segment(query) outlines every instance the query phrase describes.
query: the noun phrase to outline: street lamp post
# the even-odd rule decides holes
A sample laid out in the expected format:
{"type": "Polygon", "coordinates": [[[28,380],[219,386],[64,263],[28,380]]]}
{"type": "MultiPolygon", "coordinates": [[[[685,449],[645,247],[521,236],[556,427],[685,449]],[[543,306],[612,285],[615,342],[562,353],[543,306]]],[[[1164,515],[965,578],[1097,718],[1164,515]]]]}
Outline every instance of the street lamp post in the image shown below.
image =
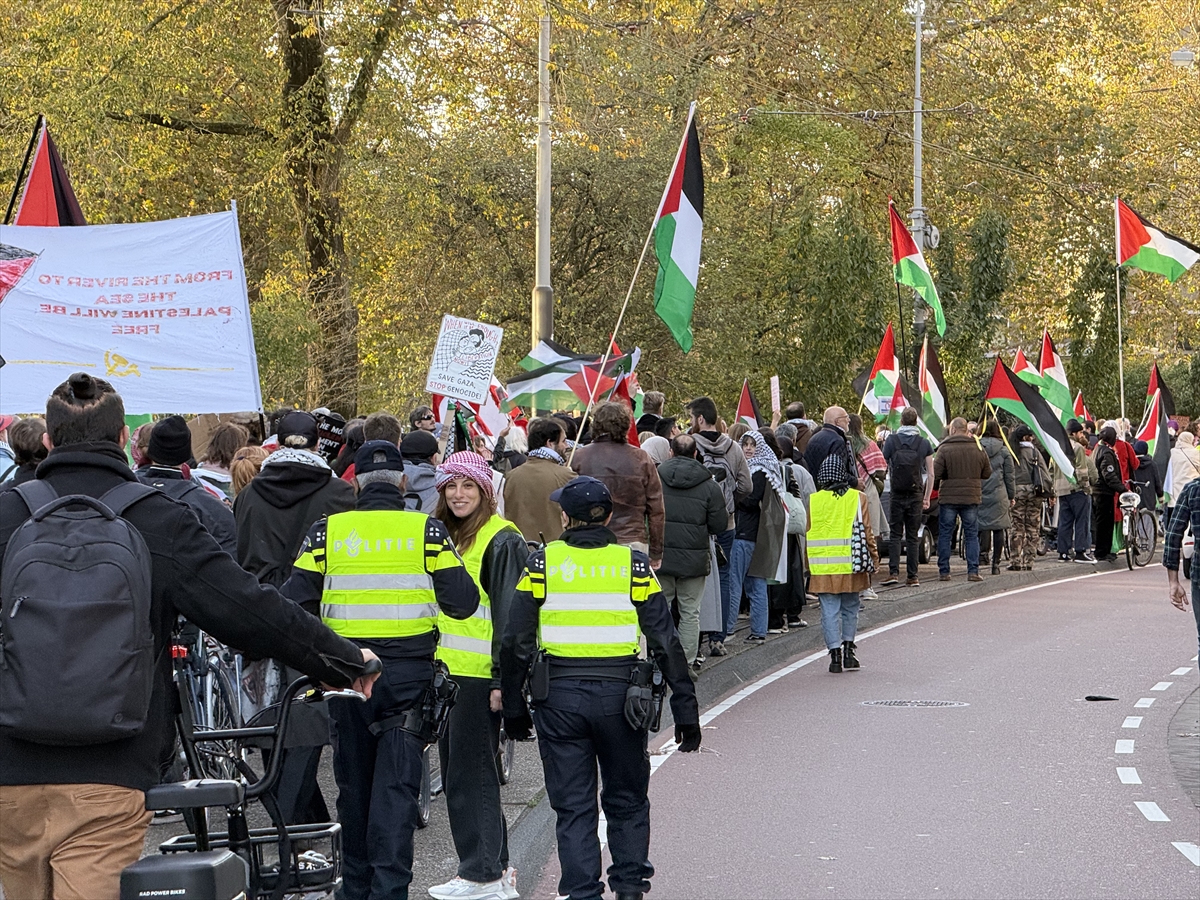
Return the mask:
{"type": "Polygon", "coordinates": [[[538,134],[536,148],[536,245],[535,286],[532,293],[531,349],[535,349],[540,341],[552,339],[554,331],[554,302],[551,284],[550,248],[551,177],[550,90],[549,66],[550,56],[550,18],[548,9],[544,9],[539,21],[538,79],[539,99],[538,134]]]}

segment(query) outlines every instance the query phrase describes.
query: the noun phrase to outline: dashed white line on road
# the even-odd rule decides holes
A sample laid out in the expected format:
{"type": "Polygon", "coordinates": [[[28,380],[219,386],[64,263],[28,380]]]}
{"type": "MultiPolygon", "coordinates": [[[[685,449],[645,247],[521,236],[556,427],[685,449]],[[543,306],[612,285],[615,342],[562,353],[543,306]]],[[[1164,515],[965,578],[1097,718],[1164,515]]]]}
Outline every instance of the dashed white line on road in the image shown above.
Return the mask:
{"type": "Polygon", "coordinates": [[[1127,716],[1124,721],[1122,727],[1128,729],[1132,729],[1139,728],[1142,722],[1143,718],[1142,716],[1127,716]]]}
{"type": "Polygon", "coordinates": [[[1177,676],[1185,675],[1191,671],[1191,667],[1180,667],[1175,670],[1170,674],[1177,676]]]}
{"type": "Polygon", "coordinates": [[[1193,865],[1200,866],[1200,846],[1191,842],[1172,842],[1172,846],[1179,850],[1193,865]]]}
{"type": "Polygon", "coordinates": [[[1117,767],[1117,774],[1122,784],[1143,784],[1140,778],[1135,767],[1117,767]]]}
{"type": "Polygon", "coordinates": [[[1158,804],[1152,801],[1135,801],[1135,805],[1147,820],[1153,822],[1169,822],[1170,820],[1163,811],[1159,808],[1158,804]]]}
{"type": "Polygon", "coordinates": [[[1141,698],[1134,704],[1135,708],[1142,709],[1151,707],[1155,701],[1155,698],[1141,698]]]}
{"type": "Polygon", "coordinates": [[[1134,751],[1134,747],[1135,741],[1130,739],[1124,740],[1116,740],[1115,753],[1118,754],[1132,754],[1134,751]]]}
{"type": "Polygon", "coordinates": [[[1173,682],[1159,682],[1150,689],[1153,691],[1164,691],[1168,689],[1172,686],[1173,682]]]}

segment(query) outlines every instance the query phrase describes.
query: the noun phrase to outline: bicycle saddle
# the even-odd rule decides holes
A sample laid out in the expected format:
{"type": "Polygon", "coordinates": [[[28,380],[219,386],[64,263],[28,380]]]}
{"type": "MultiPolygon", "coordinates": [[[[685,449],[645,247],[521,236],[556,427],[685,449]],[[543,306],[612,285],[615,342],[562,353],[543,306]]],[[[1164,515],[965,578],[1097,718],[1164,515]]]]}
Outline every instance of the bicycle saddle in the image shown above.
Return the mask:
{"type": "Polygon", "coordinates": [[[242,802],[244,797],[244,786],[242,782],[230,780],[201,779],[175,783],[168,783],[155,786],[145,791],[145,809],[153,811],[167,809],[179,809],[209,807],[225,807],[234,806],[242,802]]]}

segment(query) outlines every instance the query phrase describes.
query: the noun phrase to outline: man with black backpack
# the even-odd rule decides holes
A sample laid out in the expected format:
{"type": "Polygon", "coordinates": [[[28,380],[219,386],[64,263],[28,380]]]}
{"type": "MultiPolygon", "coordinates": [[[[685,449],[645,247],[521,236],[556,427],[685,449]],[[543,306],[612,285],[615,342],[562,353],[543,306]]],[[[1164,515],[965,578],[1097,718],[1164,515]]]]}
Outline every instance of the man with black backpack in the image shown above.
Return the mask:
{"type": "Polygon", "coordinates": [[[375,677],[364,672],[374,655],[341,638],[273,589],[262,587],[218,546],[188,507],[137,481],[123,454],[128,437],[122,400],[109,383],[78,372],[53,391],[46,408],[48,458],[38,467],[38,478],[0,496],[0,880],[7,898],[83,898],[105,900],[118,897],[120,871],[140,857],[151,812],[145,811],[143,791],[158,783],[161,749],[171,736],[171,628],[180,613],[222,642],[248,652],[276,657],[328,684],[368,692],[375,677]]]}
{"type": "Polygon", "coordinates": [[[919,542],[919,531],[924,512],[930,507],[933,482],[933,449],[929,440],[921,434],[917,424],[917,410],[913,407],[907,407],[901,412],[901,427],[885,441],[882,453],[889,466],[891,490],[888,516],[891,532],[889,547],[889,574],[883,585],[897,585],[899,578],[899,556],[902,529],[906,539],[906,586],[918,586],[919,542]]]}
{"type": "Polygon", "coordinates": [[[1099,440],[1092,452],[1099,478],[1094,488],[1095,542],[1095,556],[1098,561],[1114,561],[1117,557],[1113,550],[1113,536],[1115,528],[1116,496],[1126,489],[1115,447],[1118,440],[1116,430],[1111,426],[1106,426],[1099,431],[1099,440]]]}

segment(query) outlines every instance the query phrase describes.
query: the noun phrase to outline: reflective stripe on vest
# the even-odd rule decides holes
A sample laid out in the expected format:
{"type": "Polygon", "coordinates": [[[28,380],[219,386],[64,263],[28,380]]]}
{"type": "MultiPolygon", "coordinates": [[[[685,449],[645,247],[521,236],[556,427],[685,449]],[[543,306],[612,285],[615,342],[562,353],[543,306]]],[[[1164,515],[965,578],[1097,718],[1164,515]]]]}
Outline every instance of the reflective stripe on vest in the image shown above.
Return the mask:
{"type": "Polygon", "coordinates": [[[562,541],[554,541],[545,548],[546,574],[546,597],[539,614],[539,643],[550,656],[573,658],[608,658],[638,655],[640,634],[637,612],[632,600],[631,550],[616,544],[598,548],[573,547],[562,541]]]}
{"type": "Polygon", "coordinates": [[[517,531],[516,526],[498,515],[493,515],[481,528],[470,548],[459,553],[469,574],[479,588],[480,602],[477,611],[470,617],[464,620],[455,619],[443,614],[438,617],[439,641],[436,657],[444,662],[453,676],[491,679],[493,663],[492,650],[493,630],[490,606],[490,598],[484,590],[481,580],[483,558],[493,538],[503,530],[517,531]]]}
{"type": "Polygon", "coordinates": [[[331,515],[327,522],[326,569],[320,615],[325,624],[340,635],[350,638],[391,638],[423,635],[433,631],[438,613],[432,579],[425,569],[426,515],[417,512],[397,510],[354,511],[331,515]]]}
{"type": "Polygon", "coordinates": [[[849,574],[853,573],[851,545],[853,526],[859,507],[859,491],[847,490],[841,497],[830,491],[818,491],[810,496],[810,526],[807,543],[810,570],[813,575],[849,574]]]}

